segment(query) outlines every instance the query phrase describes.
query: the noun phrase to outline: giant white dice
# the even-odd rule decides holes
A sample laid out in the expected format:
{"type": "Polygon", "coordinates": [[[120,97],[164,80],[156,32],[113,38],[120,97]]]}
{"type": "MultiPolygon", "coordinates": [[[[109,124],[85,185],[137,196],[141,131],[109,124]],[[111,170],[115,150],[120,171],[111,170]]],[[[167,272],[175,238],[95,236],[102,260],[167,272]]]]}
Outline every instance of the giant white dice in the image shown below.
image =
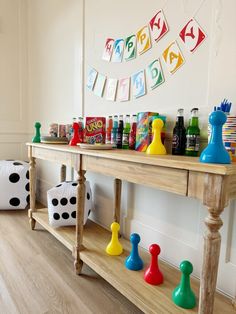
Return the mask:
{"type": "Polygon", "coordinates": [[[29,201],[29,189],[30,191],[29,182],[29,165],[27,162],[16,160],[0,160],[0,209],[4,210],[25,209],[29,201]]]}
{"type": "MultiPolygon", "coordinates": [[[[54,227],[67,226],[76,225],[76,193],[78,182],[71,182],[65,181],[67,182],[63,182],[52,188],[47,192],[48,211],[49,217],[49,224],[54,227]]],[[[89,182],[87,180],[85,183],[86,190],[85,188],[85,197],[84,220],[84,224],[85,224],[90,213],[93,209],[92,194],[89,182]]]]}

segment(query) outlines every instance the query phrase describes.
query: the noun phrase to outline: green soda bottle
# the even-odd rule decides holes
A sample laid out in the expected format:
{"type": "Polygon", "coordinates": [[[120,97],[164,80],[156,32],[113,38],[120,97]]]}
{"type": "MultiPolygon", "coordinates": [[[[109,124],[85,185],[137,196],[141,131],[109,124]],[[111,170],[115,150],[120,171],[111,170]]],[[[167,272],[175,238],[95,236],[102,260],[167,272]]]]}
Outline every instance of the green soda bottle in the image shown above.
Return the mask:
{"type": "Polygon", "coordinates": [[[124,149],[129,149],[129,138],[131,126],[130,125],[130,115],[126,115],[125,120],[125,125],[123,130],[122,147],[124,149]]]}
{"type": "Polygon", "coordinates": [[[186,132],[186,144],[185,155],[190,156],[197,156],[199,151],[200,141],[200,130],[198,124],[198,108],[193,108],[191,111],[191,117],[189,125],[186,132]]]}

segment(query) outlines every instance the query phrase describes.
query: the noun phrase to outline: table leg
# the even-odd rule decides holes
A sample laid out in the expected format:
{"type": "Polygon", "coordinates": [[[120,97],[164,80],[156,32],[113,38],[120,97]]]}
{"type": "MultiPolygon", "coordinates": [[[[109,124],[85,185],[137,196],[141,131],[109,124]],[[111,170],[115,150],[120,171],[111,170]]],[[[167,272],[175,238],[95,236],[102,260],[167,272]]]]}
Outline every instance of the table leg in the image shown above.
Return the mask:
{"type": "Polygon", "coordinates": [[[32,157],[32,147],[29,147],[29,156],[30,160],[29,165],[29,171],[30,189],[30,207],[28,211],[28,214],[30,226],[32,230],[34,230],[36,221],[37,220],[33,219],[32,215],[35,210],[36,190],[35,192],[36,180],[36,162],[34,157],[32,157]]]}
{"type": "Polygon", "coordinates": [[[120,224],[120,215],[121,199],[121,195],[122,181],[120,179],[116,178],[114,181],[114,192],[115,196],[114,203],[114,221],[120,224]]]}
{"type": "Polygon", "coordinates": [[[79,176],[77,190],[77,201],[76,222],[76,235],[75,256],[74,266],[75,268],[76,273],[78,276],[81,272],[83,264],[82,260],[80,258],[80,252],[82,248],[83,238],[83,227],[84,215],[85,195],[85,179],[86,181],[85,175],[85,171],[83,170],[78,171],[79,176]]]}
{"type": "Polygon", "coordinates": [[[234,308],[236,312],[236,296],[234,300],[232,300],[233,309],[234,308]]]}
{"type": "Polygon", "coordinates": [[[67,181],[66,180],[66,166],[65,165],[61,165],[60,178],[61,182],[67,181]]]}
{"type": "Polygon", "coordinates": [[[216,288],[217,276],[219,260],[221,241],[221,237],[219,230],[223,224],[220,215],[223,211],[227,204],[227,177],[221,176],[219,175],[207,174],[205,180],[203,203],[207,206],[209,213],[205,220],[205,223],[207,227],[204,237],[204,252],[202,269],[201,278],[200,295],[199,314],[212,314],[214,307],[214,297],[216,288]]]}

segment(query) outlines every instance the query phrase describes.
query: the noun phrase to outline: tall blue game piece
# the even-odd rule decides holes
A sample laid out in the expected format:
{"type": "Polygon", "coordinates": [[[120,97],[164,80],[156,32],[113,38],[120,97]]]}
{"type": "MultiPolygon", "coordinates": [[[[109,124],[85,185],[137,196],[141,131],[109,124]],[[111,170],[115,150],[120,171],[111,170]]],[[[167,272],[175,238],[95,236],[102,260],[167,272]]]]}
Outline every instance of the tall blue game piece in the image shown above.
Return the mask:
{"type": "Polygon", "coordinates": [[[222,111],[221,110],[217,110],[217,111],[212,112],[209,117],[209,123],[211,124],[212,128],[210,140],[208,145],[202,152],[200,156],[200,162],[207,163],[213,163],[230,164],[231,162],[229,153],[227,151],[224,146],[222,138],[222,127],[225,122],[226,122],[227,118],[226,114],[222,111]]]}
{"type": "Polygon", "coordinates": [[[130,240],[132,245],[132,249],[130,254],[127,258],[125,262],[125,265],[129,270],[133,270],[137,271],[142,269],[143,267],[143,262],[139,255],[138,250],[138,244],[140,241],[140,237],[137,233],[133,233],[132,235],[131,233],[130,240]]]}

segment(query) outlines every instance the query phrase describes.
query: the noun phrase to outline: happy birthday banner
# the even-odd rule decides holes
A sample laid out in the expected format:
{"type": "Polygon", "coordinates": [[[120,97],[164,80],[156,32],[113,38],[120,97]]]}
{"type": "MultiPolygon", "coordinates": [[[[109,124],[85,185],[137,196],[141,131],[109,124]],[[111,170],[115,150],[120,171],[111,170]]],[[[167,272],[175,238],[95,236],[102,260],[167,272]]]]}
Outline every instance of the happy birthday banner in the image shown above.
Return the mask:
{"type": "MultiPolygon", "coordinates": [[[[146,76],[149,90],[153,90],[165,82],[165,80],[161,65],[161,59],[159,58],[151,62],[146,69],[141,70],[129,77],[119,79],[113,78],[108,78],[104,75],[97,72],[94,68],[90,67],[88,72],[87,83],[86,85],[89,90],[93,91],[95,95],[99,96],[111,101],[130,101],[130,86],[132,82],[132,98],[138,98],[145,95],[147,91],[146,80],[146,76]],[[106,93],[104,96],[105,85],[106,87],[106,93]]],[[[206,35],[195,19],[191,18],[179,33],[179,37],[182,41],[186,49],[191,53],[195,52],[205,39],[206,35]]],[[[173,74],[184,64],[185,60],[176,40],[169,44],[167,48],[163,52],[161,57],[169,73],[173,74]]],[[[126,41],[131,42],[135,40],[132,35],[125,40],[127,41],[122,40],[122,39],[114,41],[112,48],[108,51],[113,51],[112,58],[114,62],[120,62],[118,54],[114,53],[119,47],[121,48],[125,45],[126,47],[126,41]]],[[[140,53],[145,51],[150,48],[149,45],[149,41],[146,41],[144,46],[138,48],[140,53]]],[[[134,56],[133,52],[127,56],[125,49],[124,54],[124,59],[134,56]]],[[[158,41],[163,34],[156,32],[156,38],[158,41]]],[[[144,34],[146,30],[142,29],[140,34],[144,34]]]]}
{"type": "Polygon", "coordinates": [[[124,39],[119,39],[107,38],[105,44],[102,59],[109,62],[122,62],[122,60],[128,61],[133,59],[149,50],[152,46],[152,41],[155,42],[159,41],[168,31],[168,27],[163,11],[159,10],[155,15],[149,22],[149,23],[138,30],[136,34],[133,34],[124,39]]]}

